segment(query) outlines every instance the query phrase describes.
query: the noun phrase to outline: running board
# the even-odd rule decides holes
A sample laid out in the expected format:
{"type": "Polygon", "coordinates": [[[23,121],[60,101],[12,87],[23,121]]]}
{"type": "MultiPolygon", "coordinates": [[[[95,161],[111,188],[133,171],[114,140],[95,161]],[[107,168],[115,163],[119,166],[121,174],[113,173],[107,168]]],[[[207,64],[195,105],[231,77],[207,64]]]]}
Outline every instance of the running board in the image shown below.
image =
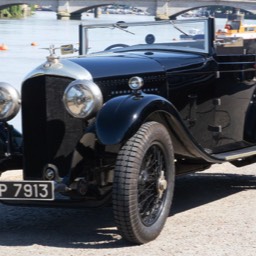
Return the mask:
{"type": "Polygon", "coordinates": [[[256,146],[251,146],[253,147],[250,147],[233,151],[227,152],[216,154],[212,154],[212,156],[218,159],[219,159],[227,161],[231,161],[245,158],[256,155],[256,146]]]}

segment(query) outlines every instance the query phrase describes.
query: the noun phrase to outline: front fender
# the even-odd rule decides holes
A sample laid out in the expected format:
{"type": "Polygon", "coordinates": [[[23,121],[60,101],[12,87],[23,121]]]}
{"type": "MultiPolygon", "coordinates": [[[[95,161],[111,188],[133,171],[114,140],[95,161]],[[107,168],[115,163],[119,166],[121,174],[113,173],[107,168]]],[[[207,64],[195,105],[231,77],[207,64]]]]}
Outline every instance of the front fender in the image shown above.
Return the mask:
{"type": "Polygon", "coordinates": [[[204,150],[196,141],[186,127],[181,118],[178,112],[171,102],[162,97],[157,95],[142,94],[138,97],[133,95],[116,97],[106,102],[98,114],[96,121],[96,134],[99,142],[105,145],[110,145],[119,144],[125,141],[136,133],[136,132],[143,123],[148,120],[154,120],[154,117],[161,116],[163,117],[162,121],[167,125],[172,138],[174,141],[174,145],[175,153],[195,159],[201,159],[207,162],[214,163],[220,163],[224,161],[214,157],[204,150]]]}
{"type": "Polygon", "coordinates": [[[133,135],[148,116],[156,111],[165,111],[169,112],[174,110],[174,106],[164,98],[157,95],[143,94],[137,96],[133,95],[116,97],[106,102],[101,110],[98,114],[96,121],[96,133],[99,140],[102,144],[109,145],[117,144],[121,143],[125,140],[133,135]]]}

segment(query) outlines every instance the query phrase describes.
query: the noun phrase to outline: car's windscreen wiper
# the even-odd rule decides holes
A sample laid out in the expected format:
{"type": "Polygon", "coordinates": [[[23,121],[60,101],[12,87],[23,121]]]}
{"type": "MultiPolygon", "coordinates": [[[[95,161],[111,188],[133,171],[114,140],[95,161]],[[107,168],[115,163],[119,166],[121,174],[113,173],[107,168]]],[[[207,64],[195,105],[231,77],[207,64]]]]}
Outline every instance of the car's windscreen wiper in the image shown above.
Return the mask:
{"type": "Polygon", "coordinates": [[[135,35],[135,33],[131,32],[128,30],[127,31],[128,26],[122,25],[126,23],[122,21],[121,21],[120,21],[115,24],[113,24],[113,28],[117,28],[128,33],[135,35]]]}
{"type": "Polygon", "coordinates": [[[183,34],[187,36],[190,36],[188,34],[176,26],[173,21],[170,21],[174,28],[176,29],[183,34]]]}

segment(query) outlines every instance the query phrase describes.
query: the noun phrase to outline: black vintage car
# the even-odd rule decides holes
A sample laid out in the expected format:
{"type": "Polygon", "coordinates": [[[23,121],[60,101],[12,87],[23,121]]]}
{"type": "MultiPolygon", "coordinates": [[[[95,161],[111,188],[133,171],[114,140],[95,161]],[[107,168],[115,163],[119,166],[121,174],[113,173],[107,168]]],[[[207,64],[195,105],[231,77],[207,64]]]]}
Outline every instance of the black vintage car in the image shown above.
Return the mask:
{"type": "MultiPolygon", "coordinates": [[[[79,56],[62,58],[56,55],[54,47],[50,47],[50,55],[45,63],[35,69],[27,76],[22,85],[21,100],[23,135],[23,161],[24,181],[1,181],[0,186],[0,198],[3,203],[15,205],[74,207],[97,207],[112,203],[116,224],[122,236],[129,241],[139,244],[148,242],[159,236],[170,210],[176,175],[203,170],[216,163],[230,162],[237,166],[242,166],[256,161],[256,83],[255,72],[256,56],[251,50],[254,39],[217,37],[215,31],[214,18],[191,20],[168,20],[152,22],[129,23],[119,22],[114,24],[80,25],[80,43],[79,56]],[[107,30],[108,37],[102,39],[102,30],[107,30]]],[[[0,113],[4,126],[8,127],[7,121],[18,111],[20,103],[19,97],[13,92],[10,85],[1,83],[0,88],[0,113]]],[[[75,51],[71,45],[62,46],[63,53],[75,51]]],[[[13,134],[9,132],[7,141],[11,144],[13,134]]],[[[9,149],[9,157],[18,152],[9,149]]]]}

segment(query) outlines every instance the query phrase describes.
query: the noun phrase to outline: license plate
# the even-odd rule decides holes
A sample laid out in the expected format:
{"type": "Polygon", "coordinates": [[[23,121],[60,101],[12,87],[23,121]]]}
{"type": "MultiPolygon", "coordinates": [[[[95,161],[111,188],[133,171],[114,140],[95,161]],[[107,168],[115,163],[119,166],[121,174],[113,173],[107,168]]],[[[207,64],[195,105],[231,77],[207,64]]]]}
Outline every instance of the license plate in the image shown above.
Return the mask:
{"type": "Polygon", "coordinates": [[[16,182],[12,181],[1,181],[0,184],[0,200],[54,200],[54,182],[52,181],[20,181],[16,182]]]}

